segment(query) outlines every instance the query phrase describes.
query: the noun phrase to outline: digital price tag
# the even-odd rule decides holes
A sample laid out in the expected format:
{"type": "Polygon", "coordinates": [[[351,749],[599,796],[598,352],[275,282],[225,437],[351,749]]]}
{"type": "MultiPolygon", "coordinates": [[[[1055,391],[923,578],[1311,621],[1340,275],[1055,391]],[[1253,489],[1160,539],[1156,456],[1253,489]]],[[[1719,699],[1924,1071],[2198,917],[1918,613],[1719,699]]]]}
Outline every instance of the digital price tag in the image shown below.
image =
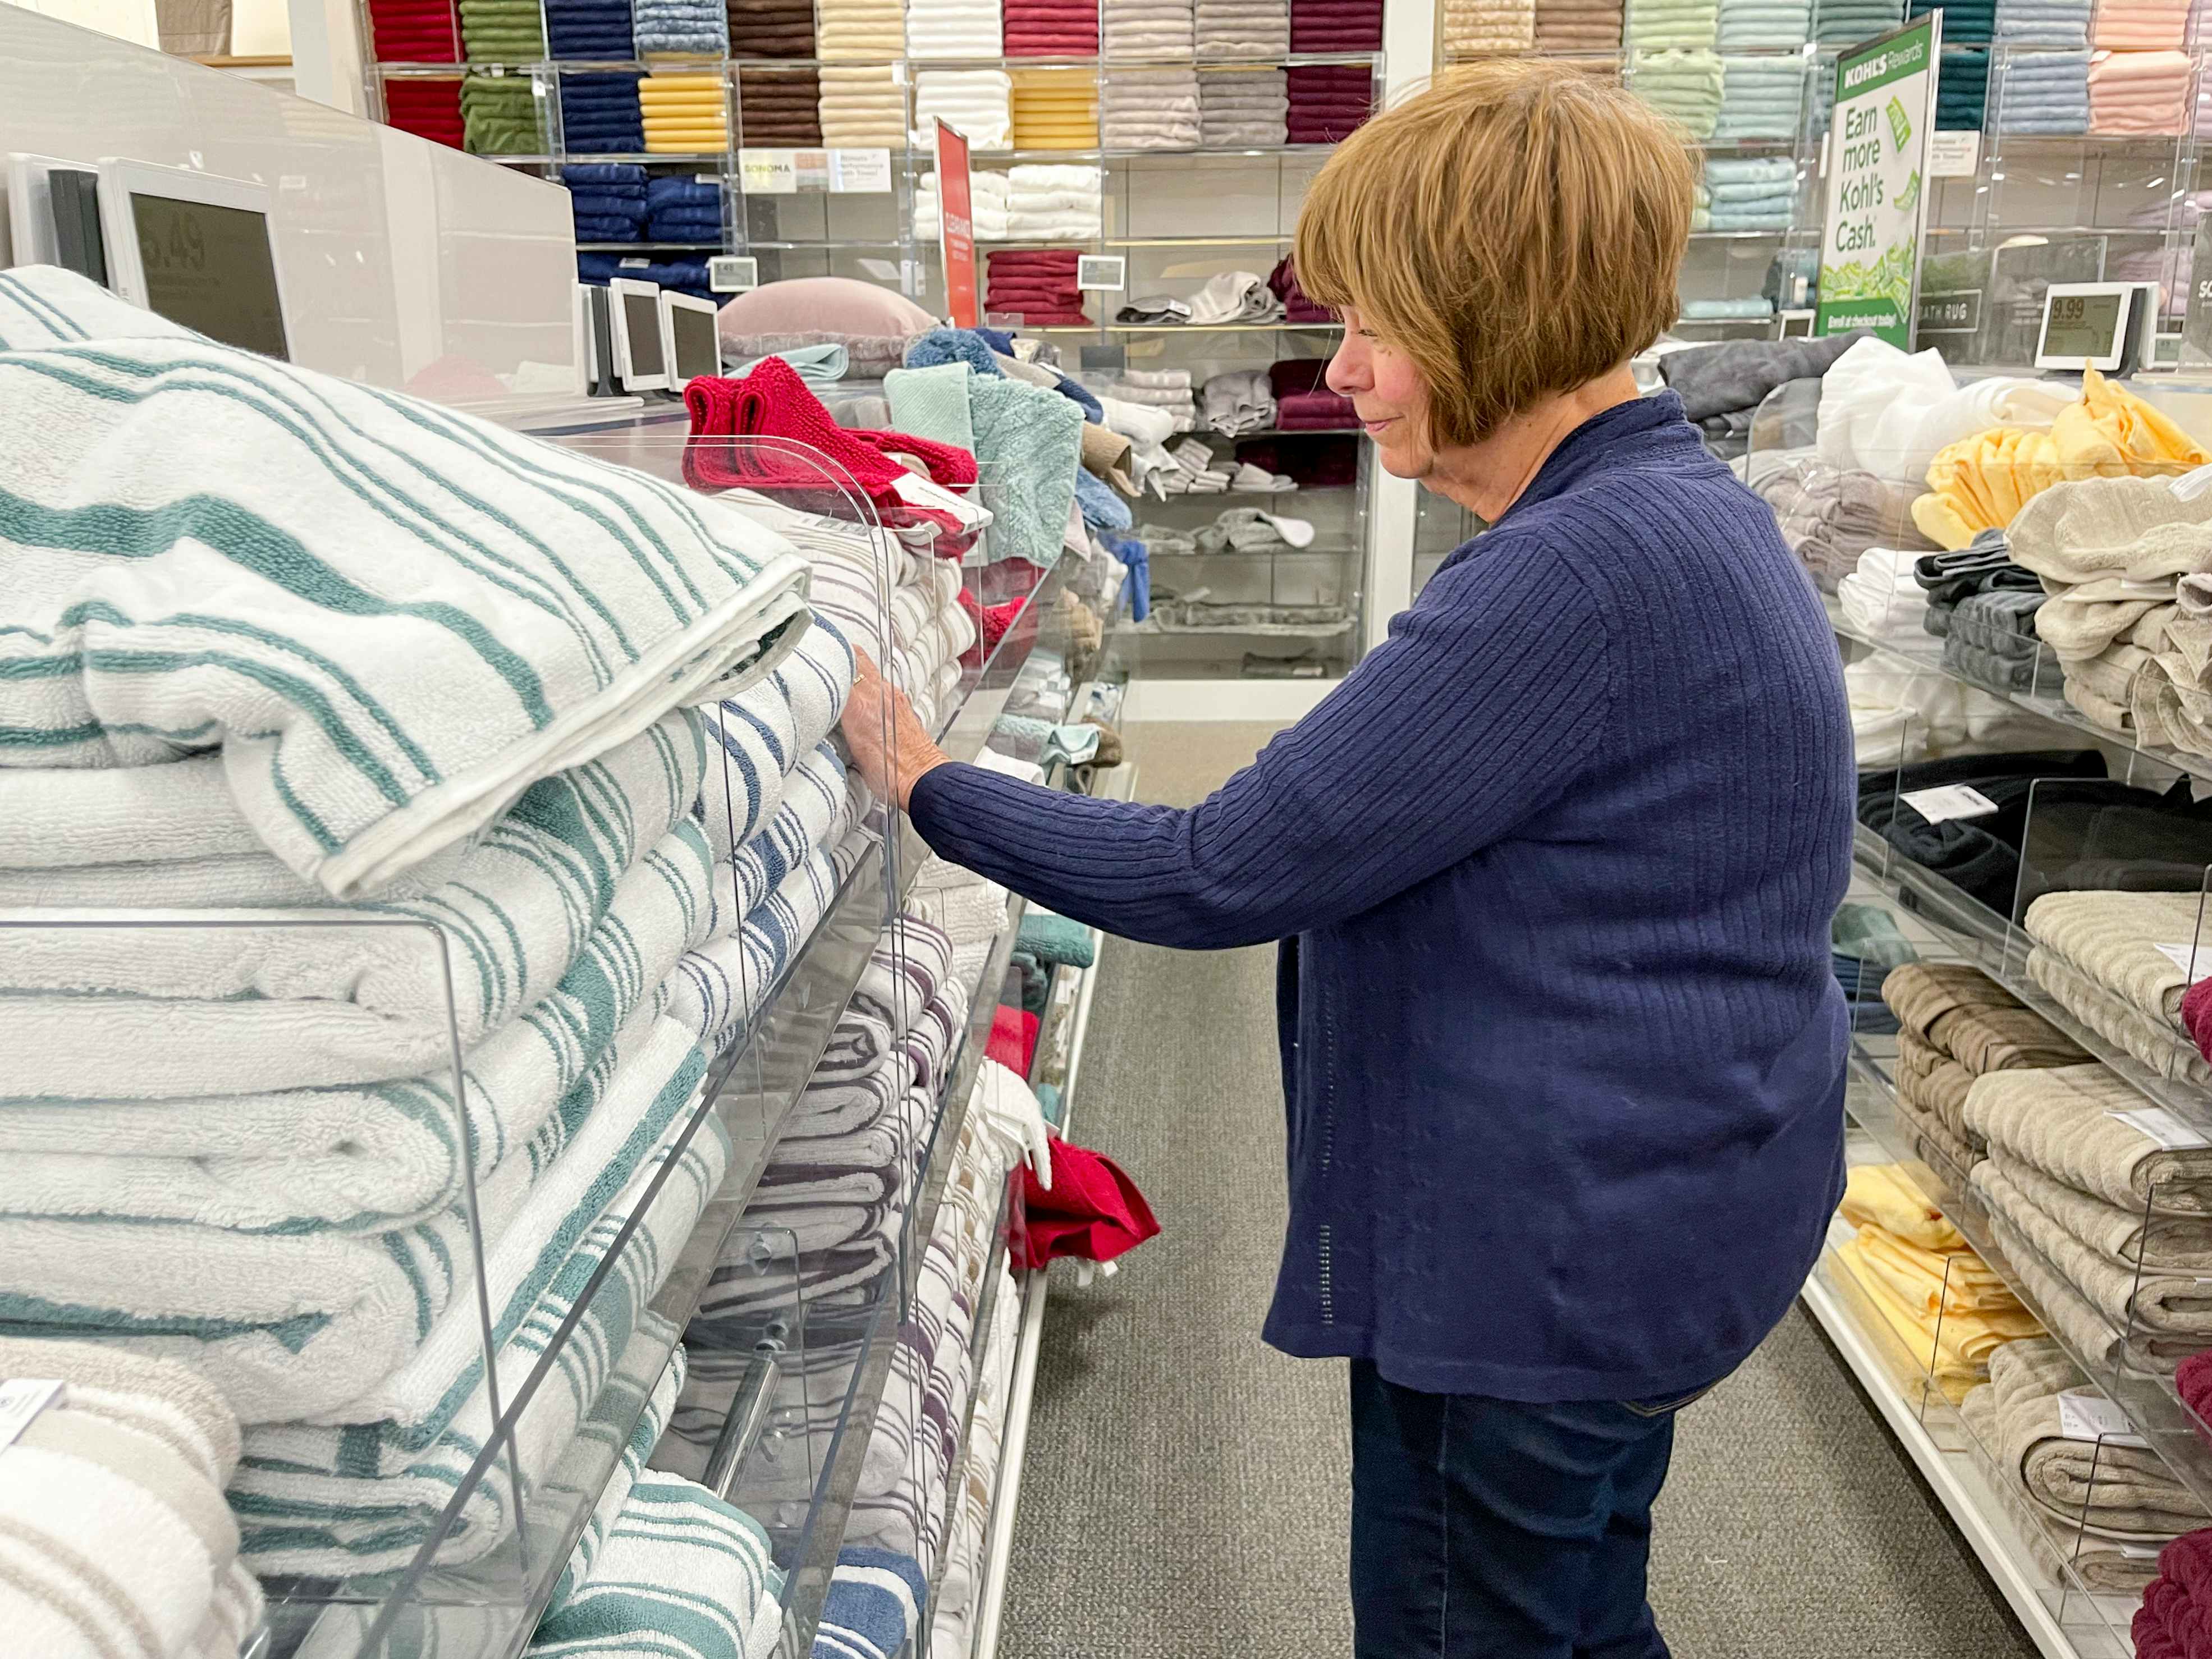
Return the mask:
{"type": "Polygon", "coordinates": [[[757,258],[741,256],[716,256],[708,260],[708,285],[711,291],[720,293],[733,293],[747,291],[759,287],[757,258]]]}
{"type": "Polygon", "coordinates": [[[1079,257],[1076,286],[1079,289],[1118,292],[1124,291],[1126,285],[1126,260],[1123,257],[1084,255],[1079,257]]]}

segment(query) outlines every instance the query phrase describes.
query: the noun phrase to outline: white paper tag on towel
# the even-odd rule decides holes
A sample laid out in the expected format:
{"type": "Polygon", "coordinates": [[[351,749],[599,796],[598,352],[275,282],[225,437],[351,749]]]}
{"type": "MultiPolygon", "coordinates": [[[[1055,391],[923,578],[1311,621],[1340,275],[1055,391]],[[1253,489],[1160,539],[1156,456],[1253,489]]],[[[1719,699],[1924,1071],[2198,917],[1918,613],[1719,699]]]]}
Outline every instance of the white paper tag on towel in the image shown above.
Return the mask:
{"type": "Polygon", "coordinates": [[[35,1417],[60,1395],[64,1387],[64,1380],[17,1377],[0,1382],[0,1451],[10,1446],[35,1417]]]}
{"type": "Polygon", "coordinates": [[[2172,1151],[2195,1149],[2212,1146],[2211,1140],[2170,1109],[2163,1107],[2148,1106],[2133,1110],[2109,1113],[2110,1116],[2134,1128],[2163,1149],[2172,1151]]]}
{"type": "Polygon", "coordinates": [[[2117,1445],[2146,1448],[2148,1443],[2133,1432],[2133,1426],[2119,1407],[2089,1388],[2063,1392],[2057,1396],[2061,1433],[2064,1438],[2094,1443],[2101,1440],[2117,1445]]]}
{"type": "Polygon", "coordinates": [[[2186,943],[2158,943],[2153,946],[2191,979],[2191,983],[2212,976],[2212,943],[2195,945],[2186,943]]]}
{"type": "Polygon", "coordinates": [[[1956,784],[1903,793],[1899,798],[1920,814],[1929,823],[1983,816],[1998,811],[1997,805],[1968,785],[1956,784]]]}

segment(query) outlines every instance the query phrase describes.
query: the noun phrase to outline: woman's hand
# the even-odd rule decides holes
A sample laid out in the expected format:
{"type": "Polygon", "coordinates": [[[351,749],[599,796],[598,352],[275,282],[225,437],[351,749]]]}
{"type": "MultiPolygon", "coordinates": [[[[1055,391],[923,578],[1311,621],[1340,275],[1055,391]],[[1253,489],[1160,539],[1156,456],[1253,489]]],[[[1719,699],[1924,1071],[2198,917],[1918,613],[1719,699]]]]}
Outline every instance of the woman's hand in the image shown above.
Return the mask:
{"type": "Polygon", "coordinates": [[[949,760],[931,740],[902,693],[889,684],[866,653],[855,650],[857,676],[841,722],[851,759],[870,791],[906,810],[915,784],[923,774],[949,760]]]}

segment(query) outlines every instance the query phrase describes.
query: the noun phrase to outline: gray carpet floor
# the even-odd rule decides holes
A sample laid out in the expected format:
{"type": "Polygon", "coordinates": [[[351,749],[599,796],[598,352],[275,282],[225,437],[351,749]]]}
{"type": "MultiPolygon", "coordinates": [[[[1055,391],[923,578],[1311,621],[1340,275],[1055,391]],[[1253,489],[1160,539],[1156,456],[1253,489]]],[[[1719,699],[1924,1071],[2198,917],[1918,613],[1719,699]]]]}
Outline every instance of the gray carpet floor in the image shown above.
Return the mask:
{"type": "MultiPolygon", "coordinates": [[[[1348,1655],[1351,1643],[1345,1590],[1349,1455],[1341,1364],[1286,1359],[1258,1340],[1284,1221],[1282,1119],[1272,1007],[1272,951],[1183,954],[1116,940],[1107,945],[1075,1105],[1074,1139],[1115,1156],[1148,1194],[1164,1232],[1087,1288],[1058,1267],[1045,1327],[1000,1655],[1005,1659],[1244,1659],[1256,1654],[1348,1655]]],[[[2008,1659],[2035,1650],[1813,1322],[1798,1309],[1739,1373],[1681,1419],[1673,1474],[1657,1511],[1650,1596],[1677,1659],[2008,1659]]],[[[1251,756],[1265,727],[1146,725],[1128,732],[1142,799],[1189,805],[1251,756]]]]}

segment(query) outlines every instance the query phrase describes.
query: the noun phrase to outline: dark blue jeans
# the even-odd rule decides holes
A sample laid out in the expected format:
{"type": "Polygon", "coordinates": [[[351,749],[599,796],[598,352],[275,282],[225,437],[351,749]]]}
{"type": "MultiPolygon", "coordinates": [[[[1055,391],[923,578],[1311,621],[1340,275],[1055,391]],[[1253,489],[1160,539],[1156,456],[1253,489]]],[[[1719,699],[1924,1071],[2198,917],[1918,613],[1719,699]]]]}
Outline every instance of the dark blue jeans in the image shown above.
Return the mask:
{"type": "Polygon", "coordinates": [[[1668,1659],[1644,1595],[1651,1507],[1668,1472],[1675,1412],[1706,1390],[1659,1401],[1522,1404],[1476,1395],[1424,1394],[1385,1382],[1370,1361],[1351,1364],[1353,1486],[1351,1575],[1357,1659],[1668,1659]]]}

